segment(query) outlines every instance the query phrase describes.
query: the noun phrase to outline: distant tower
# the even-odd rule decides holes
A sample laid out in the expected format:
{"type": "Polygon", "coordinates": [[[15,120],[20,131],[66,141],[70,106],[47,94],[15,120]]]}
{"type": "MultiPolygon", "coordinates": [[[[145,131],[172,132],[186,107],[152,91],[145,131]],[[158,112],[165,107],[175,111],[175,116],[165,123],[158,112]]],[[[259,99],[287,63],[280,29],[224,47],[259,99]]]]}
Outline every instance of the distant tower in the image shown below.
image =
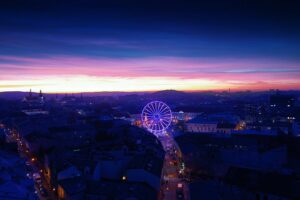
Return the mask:
{"type": "Polygon", "coordinates": [[[30,89],[29,93],[29,97],[32,97],[32,90],[30,89]]]}
{"type": "Polygon", "coordinates": [[[40,90],[39,97],[40,103],[44,103],[44,99],[43,95],[42,90],[40,90]]]}

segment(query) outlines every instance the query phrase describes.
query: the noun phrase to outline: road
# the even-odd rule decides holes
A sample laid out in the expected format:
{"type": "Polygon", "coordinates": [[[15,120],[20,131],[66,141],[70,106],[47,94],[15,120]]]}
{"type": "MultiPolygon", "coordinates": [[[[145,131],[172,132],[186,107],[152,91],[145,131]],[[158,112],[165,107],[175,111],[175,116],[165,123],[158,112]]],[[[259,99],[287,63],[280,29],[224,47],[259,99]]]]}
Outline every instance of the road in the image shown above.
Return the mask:
{"type": "Polygon", "coordinates": [[[176,142],[173,137],[168,134],[166,135],[158,137],[161,142],[166,153],[164,163],[162,175],[162,182],[160,194],[159,199],[162,200],[171,200],[180,199],[189,200],[189,192],[188,185],[185,179],[184,165],[181,152],[176,142]]]}
{"type": "Polygon", "coordinates": [[[33,174],[39,173],[38,174],[40,175],[40,179],[39,181],[35,180],[35,185],[34,185],[38,198],[42,200],[56,200],[57,196],[55,191],[52,186],[48,184],[45,177],[43,173],[43,166],[35,156],[31,154],[24,144],[24,142],[17,131],[15,130],[9,130],[10,134],[10,138],[17,143],[18,147],[18,151],[21,158],[23,158],[26,162],[26,166],[28,174],[28,178],[33,178],[33,174]]]}

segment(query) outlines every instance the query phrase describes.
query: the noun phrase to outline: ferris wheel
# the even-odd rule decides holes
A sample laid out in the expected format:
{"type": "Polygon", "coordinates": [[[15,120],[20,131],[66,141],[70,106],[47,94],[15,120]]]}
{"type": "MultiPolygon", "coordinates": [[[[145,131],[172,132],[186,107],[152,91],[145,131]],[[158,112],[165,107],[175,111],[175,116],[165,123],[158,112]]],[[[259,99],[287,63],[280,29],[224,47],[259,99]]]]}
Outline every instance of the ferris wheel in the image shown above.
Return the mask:
{"type": "Polygon", "coordinates": [[[142,111],[141,117],[144,127],[146,127],[150,132],[155,134],[156,135],[163,133],[164,133],[166,129],[170,126],[172,118],[172,114],[171,110],[168,105],[163,102],[159,101],[152,101],[145,106],[142,111]]]}

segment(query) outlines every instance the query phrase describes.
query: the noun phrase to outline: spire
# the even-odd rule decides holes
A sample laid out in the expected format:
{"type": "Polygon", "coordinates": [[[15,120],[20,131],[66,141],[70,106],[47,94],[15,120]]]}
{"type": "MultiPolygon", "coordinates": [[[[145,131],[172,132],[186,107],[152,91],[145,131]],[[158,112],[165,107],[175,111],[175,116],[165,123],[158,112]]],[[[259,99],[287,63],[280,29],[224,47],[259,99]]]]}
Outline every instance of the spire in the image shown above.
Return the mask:
{"type": "Polygon", "coordinates": [[[39,96],[42,97],[43,96],[42,91],[41,89],[40,92],[39,96]]]}
{"type": "Polygon", "coordinates": [[[30,89],[29,94],[30,98],[32,95],[32,90],[30,89]]]}

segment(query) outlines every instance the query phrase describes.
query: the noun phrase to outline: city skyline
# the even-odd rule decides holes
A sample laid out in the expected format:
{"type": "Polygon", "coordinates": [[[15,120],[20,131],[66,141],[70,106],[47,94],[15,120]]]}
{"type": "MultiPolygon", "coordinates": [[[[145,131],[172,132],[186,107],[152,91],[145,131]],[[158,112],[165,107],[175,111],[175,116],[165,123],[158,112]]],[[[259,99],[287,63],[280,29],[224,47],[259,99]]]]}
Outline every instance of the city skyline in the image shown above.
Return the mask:
{"type": "Polygon", "coordinates": [[[30,88],[37,91],[41,89],[47,93],[72,92],[121,91],[153,91],[171,89],[187,91],[218,90],[266,90],[270,89],[293,90],[300,90],[300,59],[300,36],[299,12],[296,5],[266,1],[242,2],[232,1],[225,3],[220,1],[206,2],[193,2],[182,5],[179,1],[152,2],[147,4],[135,1],[131,1],[118,4],[92,1],[85,4],[81,1],[70,3],[65,2],[57,5],[53,2],[42,2],[30,1],[26,3],[22,1],[18,1],[11,3],[2,3],[0,15],[2,19],[0,23],[0,91],[26,91],[30,88]]]}

